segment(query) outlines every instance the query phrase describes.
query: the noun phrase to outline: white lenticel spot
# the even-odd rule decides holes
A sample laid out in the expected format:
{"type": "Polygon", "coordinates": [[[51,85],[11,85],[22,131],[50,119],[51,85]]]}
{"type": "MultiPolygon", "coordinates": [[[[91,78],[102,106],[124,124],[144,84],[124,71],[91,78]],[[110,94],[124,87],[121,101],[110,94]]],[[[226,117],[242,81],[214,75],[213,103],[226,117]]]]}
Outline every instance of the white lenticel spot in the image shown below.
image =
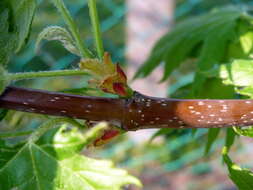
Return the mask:
{"type": "Polygon", "coordinates": [[[194,106],[188,106],[189,109],[194,109],[194,106]]]}
{"type": "Polygon", "coordinates": [[[246,104],[251,104],[251,101],[245,101],[246,104]]]}
{"type": "Polygon", "coordinates": [[[24,105],[28,105],[28,103],[27,102],[23,102],[24,105]]]}
{"type": "Polygon", "coordinates": [[[211,108],[212,108],[212,105],[209,105],[206,107],[211,108]]]}
{"type": "Polygon", "coordinates": [[[158,117],[156,117],[155,120],[160,120],[160,118],[158,117]]]}
{"type": "Polygon", "coordinates": [[[202,106],[203,104],[204,106],[204,102],[198,102],[198,105],[202,106]]]}
{"type": "Polygon", "coordinates": [[[54,97],[54,99],[59,100],[61,98],[59,97],[54,97]]]}
{"type": "Polygon", "coordinates": [[[162,106],[167,106],[167,104],[163,103],[162,106]]]}
{"type": "Polygon", "coordinates": [[[211,117],[212,117],[216,116],[213,114],[208,115],[211,117]]]}
{"type": "Polygon", "coordinates": [[[89,108],[90,108],[93,106],[91,105],[86,106],[89,108]]]}

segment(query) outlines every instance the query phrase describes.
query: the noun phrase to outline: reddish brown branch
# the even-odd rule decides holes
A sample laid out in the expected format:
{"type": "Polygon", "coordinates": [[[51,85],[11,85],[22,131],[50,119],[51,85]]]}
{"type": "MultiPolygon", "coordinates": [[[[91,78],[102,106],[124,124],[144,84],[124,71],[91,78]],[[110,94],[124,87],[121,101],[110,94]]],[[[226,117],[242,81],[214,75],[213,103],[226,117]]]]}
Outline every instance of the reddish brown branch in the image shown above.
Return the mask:
{"type": "Polygon", "coordinates": [[[132,98],[128,99],[119,99],[81,96],[38,90],[12,87],[8,87],[0,98],[0,107],[14,110],[60,116],[64,116],[95,121],[99,121],[103,120],[120,123],[125,130],[136,130],[144,128],[161,128],[165,127],[172,128],[209,128],[218,127],[241,126],[253,125],[253,100],[189,100],[171,99],[157,98],[145,96],[136,92],[132,98]]]}

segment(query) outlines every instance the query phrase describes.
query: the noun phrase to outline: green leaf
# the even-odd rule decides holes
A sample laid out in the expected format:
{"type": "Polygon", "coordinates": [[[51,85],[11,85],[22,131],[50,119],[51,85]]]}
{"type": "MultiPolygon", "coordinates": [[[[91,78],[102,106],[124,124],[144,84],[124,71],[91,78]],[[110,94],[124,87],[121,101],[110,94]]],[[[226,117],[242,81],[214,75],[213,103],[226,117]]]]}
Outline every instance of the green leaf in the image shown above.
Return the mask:
{"type": "Polygon", "coordinates": [[[220,131],[220,128],[212,128],[208,130],[208,136],[207,143],[205,149],[205,155],[207,155],[210,151],[211,148],[213,144],[217,138],[220,131]]]}
{"type": "Polygon", "coordinates": [[[1,139],[0,140],[0,169],[17,153],[20,148],[20,145],[14,146],[8,146],[6,142],[7,141],[5,141],[1,139]]]}
{"type": "MultiPolygon", "coordinates": [[[[132,184],[139,186],[141,186],[139,180],[131,176],[124,170],[115,168],[111,161],[103,160],[95,160],[78,154],[84,146],[95,138],[101,130],[105,128],[105,125],[100,124],[83,135],[74,130],[66,133],[62,130],[57,131],[53,130],[50,137],[43,136],[44,140],[39,140],[37,144],[34,143],[32,139],[36,139],[37,135],[41,133],[45,129],[39,128],[40,132],[35,132],[25,145],[18,149],[8,147],[0,140],[0,181],[4,181],[4,183],[0,183],[0,189],[3,190],[17,189],[22,190],[38,190],[42,189],[53,190],[106,190],[110,189],[115,190],[119,190],[123,185],[132,184]],[[51,153],[55,150],[55,154],[51,153]],[[50,140],[45,140],[46,137],[50,140]],[[1,150],[1,144],[3,148],[1,150]]],[[[64,130],[68,130],[65,127],[64,130]]]]}
{"type": "Polygon", "coordinates": [[[219,71],[219,77],[223,80],[224,84],[228,85],[232,85],[241,87],[248,86],[252,86],[253,84],[253,61],[251,60],[247,60],[237,59],[239,60],[234,60],[230,63],[221,65],[219,71]]]}
{"type": "MultiPolygon", "coordinates": [[[[10,16],[10,11],[7,7],[6,3],[2,2],[0,2],[0,50],[1,48],[0,55],[0,65],[6,65],[5,64],[9,61],[9,57],[12,51],[14,51],[16,36],[14,32],[9,32],[10,30],[10,25],[9,21],[11,17],[10,16]]],[[[2,66],[0,68],[1,76],[3,71],[3,70],[2,66]]],[[[0,82],[0,90],[1,88],[2,79],[0,82]]]]}
{"type": "Polygon", "coordinates": [[[16,45],[16,51],[19,51],[22,46],[27,40],[30,30],[31,25],[35,11],[36,5],[36,0],[7,0],[7,1],[9,4],[11,12],[12,18],[12,23],[11,21],[12,26],[18,37],[18,41],[16,45]]]}
{"type": "Polygon", "coordinates": [[[229,151],[235,140],[236,134],[233,129],[229,128],[227,128],[226,133],[225,146],[227,147],[228,151],[229,151]]]}
{"type": "Polygon", "coordinates": [[[171,31],[159,40],[155,46],[150,56],[143,66],[139,70],[136,75],[136,77],[145,77],[155,69],[160,63],[165,62],[165,68],[163,80],[167,79],[173,70],[186,60],[192,57],[197,58],[197,65],[201,71],[203,70],[211,68],[213,64],[220,62],[223,58],[226,49],[226,45],[235,38],[236,26],[240,16],[244,14],[244,12],[237,8],[223,8],[204,15],[189,19],[179,24],[171,31]]]}
{"type": "Polygon", "coordinates": [[[102,132],[107,126],[107,124],[105,123],[100,123],[94,127],[84,134],[79,129],[75,128],[68,128],[68,126],[64,125],[59,129],[57,129],[51,130],[41,137],[37,144],[44,148],[47,152],[61,160],[72,156],[82,151],[84,147],[94,142],[94,141],[102,132]]]}
{"type": "Polygon", "coordinates": [[[7,109],[0,109],[0,121],[2,121],[5,117],[7,115],[8,111],[7,109]]]}
{"type": "Polygon", "coordinates": [[[54,40],[60,41],[65,48],[66,49],[70,52],[79,56],[80,56],[80,53],[78,49],[72,36],[71,35],[65,28],[57,26],[52,26],[45,28],[39,35],[36,44],[36,49],[38,49],[39,43],[44,39],[51,41],[54,40]]]}
{"type": "Polygon", "coordinates": [[[36,4],[36,0],[2,0],[0,3],[0,50],[1,48],[0,55],[0,64],[4,64],[8,63],[9,57],[12,52],[18,51],[27,39],[30,31],[30,28],[33,17],[35,10],[36,4]]]}
{"type": "Polygon", "coordinates": [[[253,47],[253,32],[251,31],[250,31],[246,32],[247,33],[241,35],[240,38],[240,42],[242,46],[242,48],[244,52],[245,53],[247,54],[251,52],[253,47]]]}
{"type": "Polygon", "coordinates": [[[240,88],[236,88],[236,92],[242,95],[249,96],[251,98],[253,98],[253,86],[246,86],[248,87],[240,88]]]}
{"type": "MultiPolygon", "coordinates": [[[[0,95],[1,95],[9,83],[9,82],[6,76],[6,72],[4,68],[3,70],[3,67],[0,62],[0,95]]],[[[1,56],[0,54],[0,58],[1,60],[1,56]]]]}
{"type": "Polygon", "coordinates": [[[250,127],[235,127],[233,128],[236,133],[240,135],[249,137],[253,138],[253,126],[248,126],[250,127]]]}
{"type": "Polygon", "coordinates": [[[223,84],[221,79],[215,78],[210,78],[203,83],[203,88],[199,89],[198,95],[193,96],[196,98],[211,99],[229,99],[234,98],[234,92],[235,94],[234,88],[232,85],[228,86],[223,84]]]}
{"type": "Polygon", "coordinates": [[[226,146],[223,151],[223,158],[226,164],[229,171],[230,179],[235,183],[239,190],[252,190],[253,188],[253,172],[247,169],[244,169],[240,167],[231,161],[231,160],[227,154],[226,146]]]}
{"type": "Polygon", "coordinates": [[[168,135],[174,133],[175,131],[175,129],[169,128],[162,128],[164,129],[160,129],[155,133],[153,134],[149,141],[150,142],[152,142],[156,137],[164,135],[168,135]]]}

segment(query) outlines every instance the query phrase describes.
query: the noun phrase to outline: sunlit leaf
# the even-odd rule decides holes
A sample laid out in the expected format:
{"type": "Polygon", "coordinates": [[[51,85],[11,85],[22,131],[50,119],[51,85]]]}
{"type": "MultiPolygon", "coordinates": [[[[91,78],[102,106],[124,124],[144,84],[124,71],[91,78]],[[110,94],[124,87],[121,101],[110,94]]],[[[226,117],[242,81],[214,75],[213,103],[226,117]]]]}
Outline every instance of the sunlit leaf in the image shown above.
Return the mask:
{"type": "Polygon", "coordinates": [[[251,126],[247,127],[242,127],[244,128],[240,127],[235,127],[233,128],[236,133],[240,135],[249,137],[253,138],[253,127],[251,126]]]}
{"type": "Polygon", "coordinates": [[[251,60],[237,59],[239,60],[234,60],[229,64],[225,64],[220,66],[219,73],[219,77],[222,78],[224,83],[228,85],[240,86],[242,87],[247,86],[251,86],[253,83],[253,61],[251,60]]]}
{"type": "Polygon", "coordinates": [[[229,171],[229,175],[232,181],[235,183],[239,190],[252,190],[253,188],[253,172],[247,169],[242,168],[231,161],[231,160],[227,154],[227,152],[226,148],[224,148],[223,153],[223,158],[227,166],[229,171]]]}
{"type": "Polygon", "coordinates": [[[237,92],[242,95],[249,96],[251,98],[253,98],[253,86],[246,86],[248,87],[240,88],[236,88],[236,92],[237,92]]]}
{"type": "Polygon", "coordinates": [[[4,181],[4,183],[0,183],[0,190],[9,190],[13,188],[16,188],[20,190],[38,190],[42,189],[53,190],[106,190],[110,189],[117,190],[121,189],[123,185],[132,184],[141,186],[139,180],[131,176],[125,171],[121,169],[116,169],[111,161],[103,160],[97,160],[83,156],[78,154],[85,145],[92,141],[105,126],[101,124],[89,131],[84,135],[80,134],[77,130],[65,131],[65,135],[63,130],[67,130],[66,128],[48,135],[50,137],[44,137],[35,144],[30,140],[23,146],[18,149],[10,148],[0,141],[0,181],[4,181]]]}

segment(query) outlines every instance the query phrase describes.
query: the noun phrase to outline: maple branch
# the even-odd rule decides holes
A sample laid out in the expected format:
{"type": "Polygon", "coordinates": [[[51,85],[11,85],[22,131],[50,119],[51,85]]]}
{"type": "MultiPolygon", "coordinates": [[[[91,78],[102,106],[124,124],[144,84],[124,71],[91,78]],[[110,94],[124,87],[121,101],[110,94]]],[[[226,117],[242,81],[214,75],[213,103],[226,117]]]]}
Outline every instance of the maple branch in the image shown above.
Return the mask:
{"type": "Polygon", "coordinates": [[[137,130],[145,128],[209,128],[253,125],[253,100],[205,100],[183,99],[173,99],[149,97],[136,92],[131,98],[106,98],[74,95],[62,93],[14,87],[8,87],[0,97],[0,107],[10,109],[27,112],[37,113],[58,116],[63,116],[94,121],[107,121],[115,123],[119,125],[124,129],[128,131],[133,130],[137,130]]]}

